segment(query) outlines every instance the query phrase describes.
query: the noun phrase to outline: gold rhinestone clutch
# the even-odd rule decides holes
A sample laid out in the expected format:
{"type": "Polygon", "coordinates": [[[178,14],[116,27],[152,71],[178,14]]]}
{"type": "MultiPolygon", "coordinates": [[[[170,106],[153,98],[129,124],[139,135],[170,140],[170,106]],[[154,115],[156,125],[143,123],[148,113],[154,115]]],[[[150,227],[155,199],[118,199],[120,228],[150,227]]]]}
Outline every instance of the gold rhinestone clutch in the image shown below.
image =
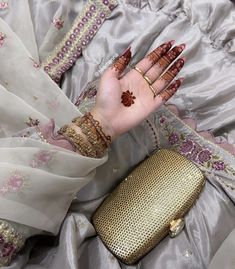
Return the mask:
{"type": "Polygon", "coordinates": [[[133,264],[146,254],[153,248],[169,233],[171,237],[175,236],[183,229],[184,225],[183,217],[184,217],[198,197],[205,183],[204,176],[198,167],[179,153],[166,149],[161,149],[145,160],[134,169],[126,179],[122,181],[108,197],[104,201],[93,216],[93,223],[98,234],[104,243],[114,255],[126,264],[133,264]]]}

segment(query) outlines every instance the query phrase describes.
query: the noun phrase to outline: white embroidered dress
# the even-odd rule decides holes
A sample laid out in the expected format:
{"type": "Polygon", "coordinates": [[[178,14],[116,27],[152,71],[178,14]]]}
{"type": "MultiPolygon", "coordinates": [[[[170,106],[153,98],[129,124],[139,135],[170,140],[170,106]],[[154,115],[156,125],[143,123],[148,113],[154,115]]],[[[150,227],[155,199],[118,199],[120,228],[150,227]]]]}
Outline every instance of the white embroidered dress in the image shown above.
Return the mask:
{"type": "MultiPolygon", "coordinates": [[[[24,249],[13,262],[9,268],[92,269],[126,269],[130,267],[120,263],[105,247],[97,236],[89,218],[104,198],[121,179],[139,162],[158,147],[167,147],[175,149],[198,165],[208,179],[205,188],[196,204],[186,217],[186,229],[174,240],[166,238],[133,268],[150,269],[206,269],[219,247],[235,227],[234,193],[235,185],[235,166],[234,149],[226,144],[215,145],[213,137],[206,133],[196,133],[192,121],[186,120],[182,121],[165,106],[141,125],[118,139],[112,146],[108,161],[106,156],[101,159],[88,158],[41,140],[40,135],[29,129],[24,130],[23,137],[18,137],[28,125],[46,124],[53,118],[57,128],[68,122],[81,113],[73,103],[78,104],[80,110],[85,111],[94,103],[95,87],[90,87],[88,91],[80,93],[86,86],[116,53],[120,53],[131,44],[134,57],[133,64],[141,58],[152,48],[169,39],[187,43],[186,57],[188,61],[182,75],[187,76],[184,85],[173,101],[188,115],[193,114],[198,120],[200,130],[213,128],[216,132],[228,138],[234,144],[234,115],[235,85],[234,78],[235,70],[233,62],[234,48],[234,5],[228,0],[141,1],[121,0],[116,8],[116,1],[100,0],[93,1],[61,0],[0,0],[0,7],[0,140],[0,217],[10,222],[16,230],[25,236],[47,232],[53,234],[58,234],[59,242],[48,245],[52,239],[48,237],[35,245],[30,260],[28,255],[33,246],[34,239],[28,241],[24,249]],[[60,88],[56,83],[69,68],[64,77],[60,88]],[[227,147],[230,153],[220,146],[227,147]],[[66,215],[70,205],[70,212],[66,215]],[[192,128],[188,127],[186,121],[192,128]]],[[[4,228],[0,221],[0,230],[4,228]]]]}

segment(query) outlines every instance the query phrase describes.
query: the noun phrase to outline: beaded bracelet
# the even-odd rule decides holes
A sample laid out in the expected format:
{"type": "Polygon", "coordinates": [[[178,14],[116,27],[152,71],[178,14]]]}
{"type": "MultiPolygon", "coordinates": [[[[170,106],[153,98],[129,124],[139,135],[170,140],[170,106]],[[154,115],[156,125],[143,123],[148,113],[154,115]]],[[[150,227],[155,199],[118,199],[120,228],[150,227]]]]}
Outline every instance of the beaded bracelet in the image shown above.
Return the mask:
{"type": "Polygon", "coordinates": [[[107,143],[105,142],[97,131],[95,127],[89,119],[85,116],[83,117],[79,117],[75,118],[72,122],[78,126],[86,137],[87,137],[87,139],[90,143],[96,150],[98,155],[102,156],[105,152],[107,148],[107,143]]]}
{"type": "Polygon", "coordinates": [[[95,150],[89,142],[85,140],[83,136],[77,133],[73,128],[68,125],[64,125],[58,132],[58,134],[62,135],[75,146],[75,147],[82,155],[92,157],[96,157],[97,155],[95,150]]]}
{"type": "Polygon", "coordinates": [[[96,130],[102,138],[106,144],[108,148],[110,146],[111,142],[111,136],[107,135],[103,132],[102,127],[100,125],[99,121],[95,120],[90,112],[84,115],[84,117],[87,117],[91,122],[95,128],[96,130]]]}
{"type": "Polygon", "coordinates": [[[59,130],[58,134],[62,135],[70,141],[77,149],[82,155],[92,157],[102,157],[107,149],[111,143],[111,137],[106,135],[103,131],[98,121],[94,119],[91,113],[88,113],[84,115],[85,116],[74,118],[71,122],[81,129],[82,132],[85,137],[79,134],[70,126],[66,125],[59,130]]]}
{"type": "Polygon", "coordinates": [[[16,231],[11,224],[5,221],[1,220],[0,221],[0,267],[9,265],[11,261],[16,255],[16,253],[20,251],[24,245],[25,241],[25,237],[21,234],[16,231]]]}

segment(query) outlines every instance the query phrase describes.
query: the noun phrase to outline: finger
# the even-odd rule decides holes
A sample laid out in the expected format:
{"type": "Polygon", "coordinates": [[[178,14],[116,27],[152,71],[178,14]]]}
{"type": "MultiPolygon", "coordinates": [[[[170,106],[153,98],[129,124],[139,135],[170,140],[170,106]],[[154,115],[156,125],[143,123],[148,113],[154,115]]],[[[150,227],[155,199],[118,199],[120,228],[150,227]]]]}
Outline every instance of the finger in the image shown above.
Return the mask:
{"type": "Polygon", "coordinates": [[[139,62],[136,65],[137,68],[141,70],[144,75],[166,52],[170,50],[175,41],[173,40],[171,41],[166,42],[158,47],[149,54],[139,62]]]}
{"type": "Polygon", "coordinates": [[[150,68],[145,75],[153,83],[169,66],[169,65],[173,63],[178,56],[182,53],[186,46],[185,44],[181,44],[181,45],[175,47],[164,55],[164,56],[159,59],[159,61],[150,68]]]}
{"type": "Polygon", "coordinates": [[[173,80],[183,67],[186,59],[187,58],[183,57],[177,60],[164,74],[152,84],[152,86],[158,94],[160,92],[173,80]]]}
{"type": "Polygon", "coordinates": [[[165,89],[159,93],[156,97],[154,101],[155,102],[155,106],[158,107],[168,101],[177,91],[181,85],[184,79],[185,78],[179,78],[173,82],[165,89]]]}
{"type": "Polygon", "coordinates": [[[117,78],[121,77],[120,76],[128,65],[131,59],[131,47],[129,47],[121,56],[117,58],[111,67],[107,69],[106,73],[106,77],[108,75],[113,76],[117,78]]]}

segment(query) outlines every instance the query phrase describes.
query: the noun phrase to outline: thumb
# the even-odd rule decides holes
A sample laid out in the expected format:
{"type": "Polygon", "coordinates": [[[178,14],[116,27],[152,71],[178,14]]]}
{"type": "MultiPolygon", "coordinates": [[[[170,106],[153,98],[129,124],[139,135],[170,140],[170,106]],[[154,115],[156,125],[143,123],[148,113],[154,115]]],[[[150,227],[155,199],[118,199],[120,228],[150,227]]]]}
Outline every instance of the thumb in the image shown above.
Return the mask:
{"type": "Polygon", "coordinates": [[[131,47],[129,47],[121,56],[116,59],[111,67],[107,69],[106,75],[109,75],[118,79],[123,72],[129,63],[131,59],[131,47]]]}

